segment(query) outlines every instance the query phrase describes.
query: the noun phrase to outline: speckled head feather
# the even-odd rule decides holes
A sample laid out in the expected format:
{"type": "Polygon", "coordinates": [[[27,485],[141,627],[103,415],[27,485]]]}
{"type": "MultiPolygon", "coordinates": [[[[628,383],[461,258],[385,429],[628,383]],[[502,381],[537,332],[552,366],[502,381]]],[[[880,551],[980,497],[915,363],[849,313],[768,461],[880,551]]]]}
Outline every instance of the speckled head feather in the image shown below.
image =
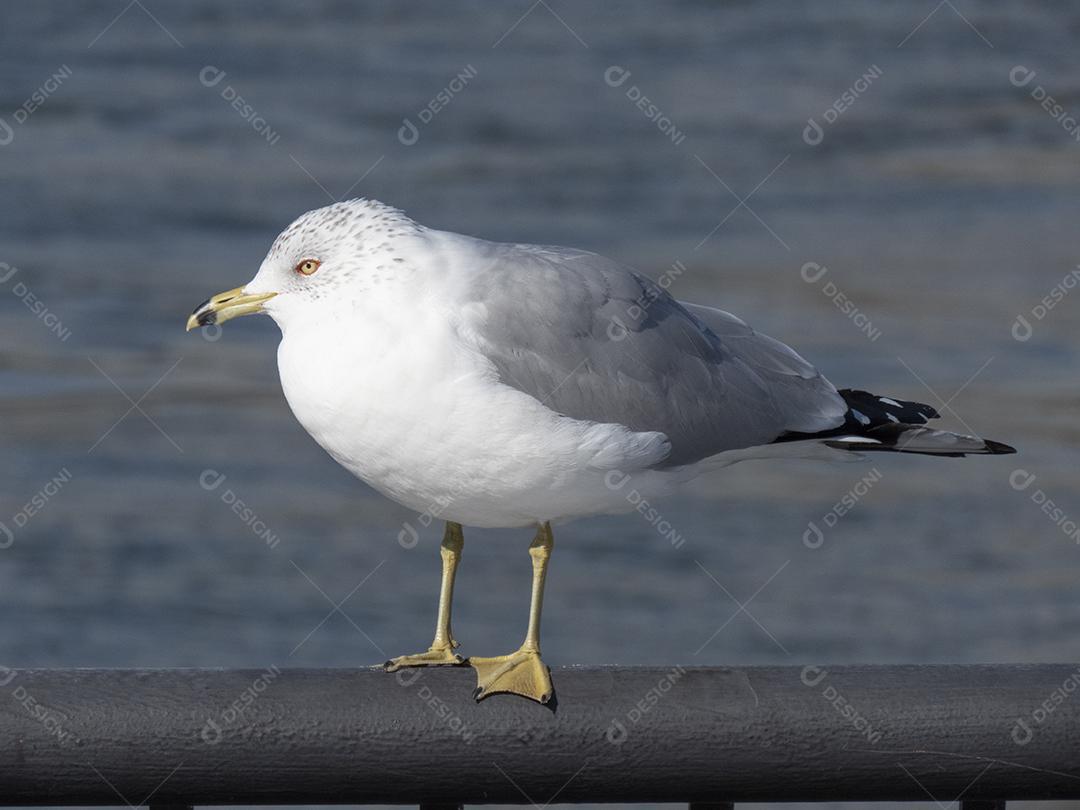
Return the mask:
{"type": "Polygon", "coordinates": [[[317,301],[339,301],[348,305],[382,284],[405,281],[414,269],[406,258],[405,243],[420,235],[424,229],[398,209],[373,200],[358,198],[305,212],[278,235],[267,254],[256,276],[245,288],[249,293],[272,292],[277,294],[265,310],[276,317],[299,309],[301,304],[317,301]],[[297,267],[304,261],[318,262],[318,269],[309,275],[298,272],[297,267]]]}
{"type": "Polygon", "coordinates": [[[389,242],[395,237],[418,232],[421,227],[404,214],[401,210],[374,200],[357,198],[305,212],[275,238],[266,259],[276,259],[284,255],[292,256],[302,244],[304,248],[348,240],[363,255],[370,256],[389,246],[389,242]]]}

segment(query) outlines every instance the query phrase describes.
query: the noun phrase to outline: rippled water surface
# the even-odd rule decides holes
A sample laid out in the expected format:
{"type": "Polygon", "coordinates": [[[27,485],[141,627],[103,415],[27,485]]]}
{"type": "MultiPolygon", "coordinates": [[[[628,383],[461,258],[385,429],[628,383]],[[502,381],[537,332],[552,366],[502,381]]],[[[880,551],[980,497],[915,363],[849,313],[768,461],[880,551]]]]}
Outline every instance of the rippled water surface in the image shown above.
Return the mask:
{"type": "MultiPolygon", "coordinates": [[[[545,614],[544,656],[554,665],[1068,661],[1077,659],[1080,495],[1077,362],[1080,146],[1068,122],[1080,114],[1080,12],[1067,5],[1001,3],[928,4],[549,4],[515,4],[147,3],[9,3],[0,13],[0,115],[9,128],[0,151],[0,409],[5,462],[0,468],[0,518],[12,533],[0,557],[0,663],[11,666],[355,666],[428,644],[438,582],[437,526],[404,549],[397,534],[411,515],[351,478],[309,440],[287,410],[276,379],[274,324],[249,318],[213,341],[182,331],[185,315],[209,294],[248,281],[276,233],[298,213],[350,193],[395,203],[423,223],[496,239],[570,244],[600,251],[657,277],[668,272],[677,296],[719,306],[797,347],[836,383],[929,402],[946,410],[945,426],[1013,443],[1019,456],[962,461],[881,456],[866,464],[745,463],[657,506],[682,541],[674,545],[639,514],[581,521],[559,530],[545,614]],[[199,485],[206,469],[227,476],[213,492],[199,485]],[[366,578],[343,606],[350,621],[327,611],[366,578]],[[816,282],[804,281],[807,261],[827,269],[816,282]],[[1039,89],[1065,112],[1040,107],[1039,89]]],[[[527,532],[469,531],[454,621],[468,652],[499,653],[517,643],[526,619],[527,532]]]]}

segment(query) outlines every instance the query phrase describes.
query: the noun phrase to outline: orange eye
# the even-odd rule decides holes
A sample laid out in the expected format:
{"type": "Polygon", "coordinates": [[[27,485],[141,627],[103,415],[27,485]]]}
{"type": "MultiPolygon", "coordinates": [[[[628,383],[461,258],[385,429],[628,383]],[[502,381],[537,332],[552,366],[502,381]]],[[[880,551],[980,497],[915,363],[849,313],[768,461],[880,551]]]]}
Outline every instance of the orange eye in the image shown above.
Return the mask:
{"type": "Polygon", "coordinates": [[[312,259],[306,259],[296,264],[295,271],[298,273],[309,276],[317,271],[321,264],[320,260],[312,259]]]}

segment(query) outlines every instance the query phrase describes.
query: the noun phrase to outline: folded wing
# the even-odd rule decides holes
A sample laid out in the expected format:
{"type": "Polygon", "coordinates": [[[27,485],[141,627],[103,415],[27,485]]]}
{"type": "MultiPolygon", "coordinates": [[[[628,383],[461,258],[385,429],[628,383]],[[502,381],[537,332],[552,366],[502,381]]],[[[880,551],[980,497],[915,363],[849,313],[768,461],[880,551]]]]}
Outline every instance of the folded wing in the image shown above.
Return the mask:
{"type": "Polygon", "coordinates": [[[530,395],[560,414],[580,420],[619,424],[640,432],[657,431],[667,435],[672,448],[663,466],[690,464],[725,451],[769,443],[789,432],[814,433],[842,426],[847,405],[828,380],[789,347],[755,331],[731,314],[701,306],[679,303],[655,283],[625,267],[595,254],[558,247],[473,243],[484,255],[485,271],[471,274],[466,299],[462,301],[463,333],[492,364],[502,382],[530,395]]]}

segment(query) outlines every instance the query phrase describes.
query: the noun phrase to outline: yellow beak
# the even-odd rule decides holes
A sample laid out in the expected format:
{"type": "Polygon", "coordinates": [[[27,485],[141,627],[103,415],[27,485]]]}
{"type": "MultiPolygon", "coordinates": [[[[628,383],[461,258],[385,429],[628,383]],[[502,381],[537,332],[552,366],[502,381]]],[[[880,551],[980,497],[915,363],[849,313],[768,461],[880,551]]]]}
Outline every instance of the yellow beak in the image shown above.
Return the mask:
{"type": "Polygon", "coordinates": [[[223,323],[236,317],[263,312],[263,304],[278,293],[246,294],[243,286],[214,296],[196,308],[187,321],[186,330],[190,331],[198,327],[223,323]]]}

